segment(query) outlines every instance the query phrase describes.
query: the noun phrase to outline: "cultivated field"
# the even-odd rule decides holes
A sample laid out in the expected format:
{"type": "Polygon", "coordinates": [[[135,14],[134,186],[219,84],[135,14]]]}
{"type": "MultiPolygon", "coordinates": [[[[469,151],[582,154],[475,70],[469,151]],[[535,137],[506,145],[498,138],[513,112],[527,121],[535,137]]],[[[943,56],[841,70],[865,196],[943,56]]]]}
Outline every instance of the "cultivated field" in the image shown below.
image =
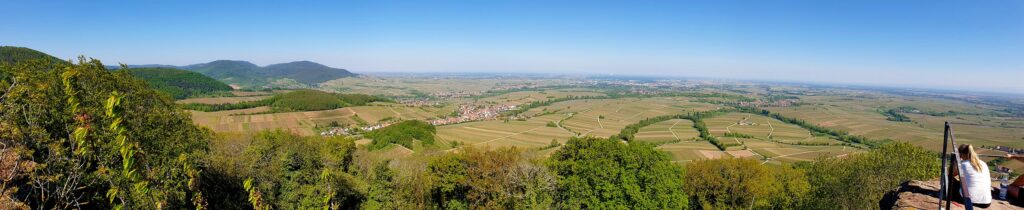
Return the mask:
{"type": "Polygon", "coordinates": [[[637,134],[635,134],[635,139],[639,141],[650,142],[682,141],[685,140],[690,141],[699,139],[699,133],[693,126],[693,121],[682,119],[672,119],[670,120],[660,122],[641,128],[637,134]]]}
{"type": "Polygon", "coordinates": [[[941,150],[943,122],[948,121],[952,123],[959,142],[980,145],[999,145],[1015,147],[1024,147],[1024,127],[1014,126],[1021,123],[1019,119],[990,116],[981,117],[977,115],[967,114],[939,117],[920,114],[907,114],[914,122],[900,122],[888,121],[885,116],[878,113],[880,107],[912,106],[922,109],[941,112],[954,111],[969,113],[978,113],[989,112],[982,105],[972,106],[962,102],[949,100],[894,97],[889,97],[880,94],[859,97],[871,97],[866,99],[847,96],[815,96],[802,98],[814,104],[795,107],[773,108],[768,109],[786,116],[805,120],[811,123],[833,129],[843,130],[855,135],[861,135],[874,139],[889,139],[910,142],[935,151],[941,150]]]}
{"type": "Polygon", "coordinates": [[[512,146],[522,148],[539,148],[548,145],[554,139],[561,143],[565,143],[573,134],[561,128],[546,126],[547,122],[554,122],[561,119],[565,116],[561,114],[554,114],[536,117],[523,121],[514,120],[506,122],[494,120],[490,121],[472,122],[438,127],[437,140],[446,144],[449,142],[458,142],[465,145],[471,145],[479,147],[495,147],[512,146]]]}

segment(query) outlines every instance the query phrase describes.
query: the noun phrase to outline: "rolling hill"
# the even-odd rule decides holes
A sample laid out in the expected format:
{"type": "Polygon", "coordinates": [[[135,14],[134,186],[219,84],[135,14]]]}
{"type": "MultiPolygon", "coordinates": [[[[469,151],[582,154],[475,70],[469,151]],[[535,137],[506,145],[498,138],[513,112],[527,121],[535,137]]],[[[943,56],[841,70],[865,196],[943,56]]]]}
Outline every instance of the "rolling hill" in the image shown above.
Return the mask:
{"type": "Polygon", "coordinates": [[[300,61],[270,65],[262,67],[246,61],[228,60],[218,60],[207,63],[195,64],[183,66],[177,66],[153,64],[145,65],[129,65],[133,68],[144,67],[158,67],[183,69],[197,72],[221,81],[228,84],[236,85],[243,88],[260,88],[281,86],[280,82],[293,82],[305,86],[314,85],[331,80],[346,77],[356,76],[356,75],[344,69],[334,68],[310,61],[300,61]]]}
{"type": "Polygon", "coordinates": [[[145,80],[151,88],[167,94],[175,99],[182,99],[194,96],[205,95],[222,91],[229,91],[233,89],[226,84],[217,80],[196,72],[170,68],[131,68],[123,70],[140,79],[145,80]]]}
{"type": "Polygon", "coordinates": [[[23,47],[7,46],[0,46],[0,63],[13,63],[19,61],[31,60],[36,59],[43,59],[52,61],[57,62],[66,62],[66,61],[42,52],[32,49],[23,47]]]}

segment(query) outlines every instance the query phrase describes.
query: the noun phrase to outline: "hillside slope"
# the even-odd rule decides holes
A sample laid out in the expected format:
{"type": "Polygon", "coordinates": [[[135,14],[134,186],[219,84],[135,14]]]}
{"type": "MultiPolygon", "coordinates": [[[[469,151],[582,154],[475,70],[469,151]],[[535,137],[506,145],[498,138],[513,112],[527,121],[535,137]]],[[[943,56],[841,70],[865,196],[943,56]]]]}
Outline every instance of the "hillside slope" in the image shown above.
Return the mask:
{"type": "Polygon", "coordinates": [[[249,88],[272,87],[279,84],[273,84],[283,81],[293,81],[303,85],[315,85],[327,81],[345,77],[351,77],[356,75],[344,69],[334,68],[317,63],[308,61],[300,61],[270,65],[261,67],[246,61],[224,60],[219,60],[211,62],[178,67],[179,68],[198,72],[227,83],[249,88]]]}
{"type": "Polygon", "coordinates": [[[24,47],[6,46],[0,46],[0,63],[14,63],[19,61],[23,61],[37,59],[41,59],[48,60],[61,63],[65,63],[67,62],[58,58],[42,52],[32,49],[24,47]]]}
{"type": "Polygon", "coordinates": [[[226,84],[217,80],[196,72],[170,68],[131,68],[123,70],[138,78],[144,80],[152,88],[167,94],[173,98],[180,99],[222,91],[229,91],[233,89],[226,84]]]}

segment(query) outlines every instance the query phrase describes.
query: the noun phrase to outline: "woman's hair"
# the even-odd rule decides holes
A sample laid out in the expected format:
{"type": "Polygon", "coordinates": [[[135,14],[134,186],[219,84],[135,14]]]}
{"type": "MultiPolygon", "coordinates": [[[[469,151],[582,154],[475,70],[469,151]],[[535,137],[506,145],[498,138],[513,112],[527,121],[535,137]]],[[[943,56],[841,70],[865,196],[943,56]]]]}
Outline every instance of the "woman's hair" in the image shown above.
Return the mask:
{"type": "Polygon", "coordinates": [[[980,172],[982,170],[981,166],[981,162],[974,150],[973,147],[969,144],[961,144],[958,149],[959,155],[962,160],[968,160],[975,170],[980,172]]]}

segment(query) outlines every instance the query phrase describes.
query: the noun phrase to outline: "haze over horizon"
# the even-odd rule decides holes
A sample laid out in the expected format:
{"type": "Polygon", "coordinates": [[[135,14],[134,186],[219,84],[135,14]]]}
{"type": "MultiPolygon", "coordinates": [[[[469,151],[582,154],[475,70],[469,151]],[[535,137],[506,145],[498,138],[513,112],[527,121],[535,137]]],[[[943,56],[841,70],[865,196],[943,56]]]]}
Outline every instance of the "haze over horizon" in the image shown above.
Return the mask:
{"type": "Polygon", "coordinates": [[[249,61],[259,65],[305,60],[358,72],[516,72],[580,74],[661,75],[919,87],[1012,93],[1024,93],[1024,1],[869,1],[843,2],[807,1],[720,1],[668,2],[606,1],[424,2],[368,1],[278,3],[242,1],[52,2],[18,1],[5,4],[8,20],[0,22],[0,45],[29,47],[63,58],[85,55],[109,63],[186,65],[224,59],[249,61]]]}

